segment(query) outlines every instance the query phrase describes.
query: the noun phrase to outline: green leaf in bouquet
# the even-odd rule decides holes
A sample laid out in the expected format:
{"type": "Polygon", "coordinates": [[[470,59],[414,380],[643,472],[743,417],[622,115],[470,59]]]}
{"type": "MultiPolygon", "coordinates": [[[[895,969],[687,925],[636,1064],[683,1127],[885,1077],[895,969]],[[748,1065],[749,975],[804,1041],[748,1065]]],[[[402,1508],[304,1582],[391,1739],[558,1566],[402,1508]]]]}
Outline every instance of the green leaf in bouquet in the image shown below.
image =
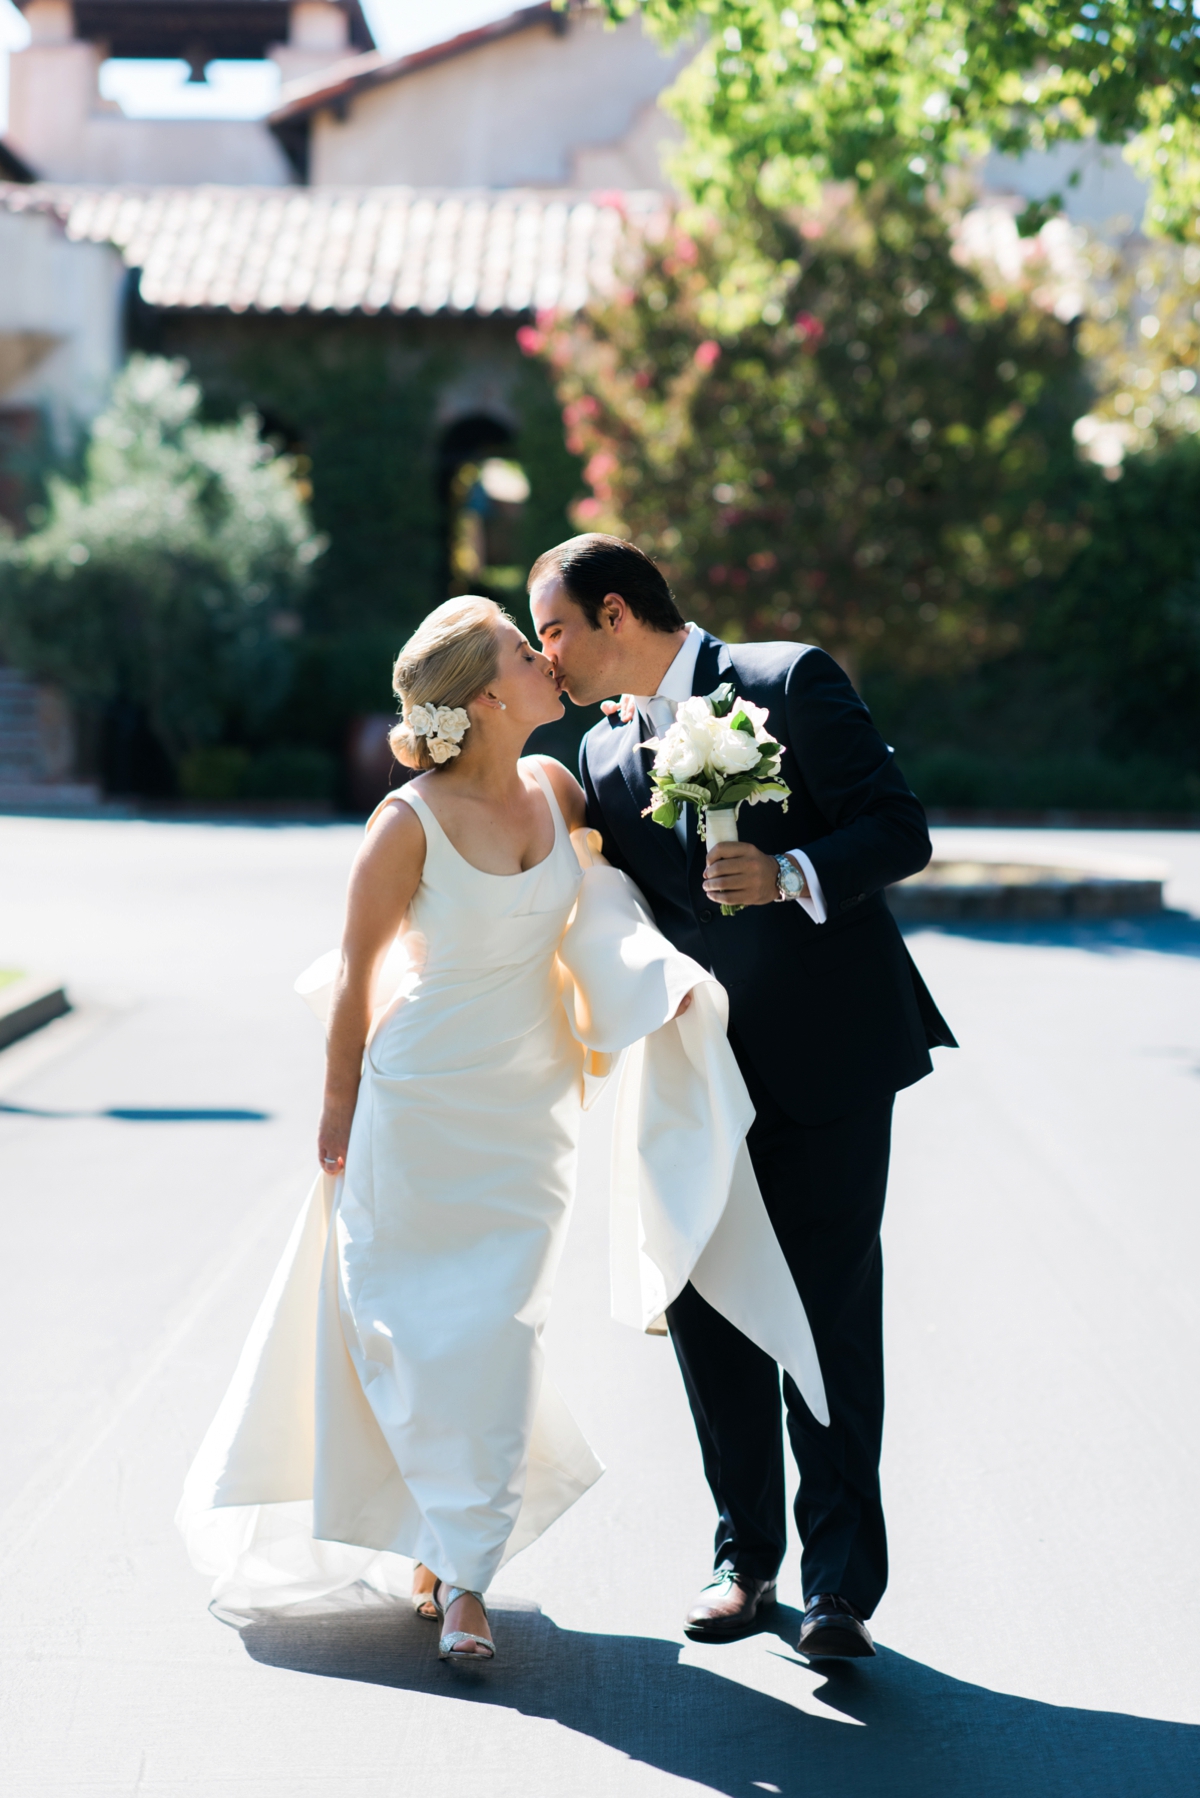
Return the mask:
{"type": "Polygon", "coordinates": [[[729,719],[730,727],[749,734],[753,737],[755,733],[755,728],[753,722],[744,711],[739,711],[729,719]]]}
{"type": "Polygon", "coordinates": [[[678,807],[670,800],[665,799],[652,809],[650,814],[653,822],[669,829],[673,829],[677,821],[678,815],[678,807]]]}
{"type": "Polygon", "coordinates": [[[733,684],[727,682],[722,684],[708,696],[708,702],[714,715],[719,718],[725,717],[731,710],[735,702],[736,697],[733,684]]]}
{"type": "Polygon", "coordinates": [[[753,782],[743,779],[729,783],[722,791],[720,806],[711,809],[732,809],[746,800],[756,788],[753,782]]]}
{"type": "Polygon", "coordinates": [[[698,806],[707,807],[711,804],[712,796],[707,788],[693,782],[680,781],[675,783],[672,793],[673,798],[687,800],[698,806]]]}

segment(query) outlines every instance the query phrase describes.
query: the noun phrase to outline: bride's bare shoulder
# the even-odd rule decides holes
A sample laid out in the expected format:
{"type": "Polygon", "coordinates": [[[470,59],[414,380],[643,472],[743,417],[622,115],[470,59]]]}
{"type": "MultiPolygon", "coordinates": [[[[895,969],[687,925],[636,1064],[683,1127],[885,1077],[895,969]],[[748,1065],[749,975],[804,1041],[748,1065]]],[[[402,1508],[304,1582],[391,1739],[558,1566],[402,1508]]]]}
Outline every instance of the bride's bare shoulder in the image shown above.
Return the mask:
{"type": "Polygon", "coordinates": [[[522,759],[539,764],[549,780],[569,829],[581,827],[585,821],[586,802],[583,790],[577,779],[562,763],[547,755],[537,754],[522,759]]]}
{"type": "Polygon", "coordinates": [[[425,843],[424,827],[415,807],[396,793],[384,799],[367,820],[361,853],[371,852],[389,859],[397,855],[404,857],[418,853],[423,859],[425,843]]]}

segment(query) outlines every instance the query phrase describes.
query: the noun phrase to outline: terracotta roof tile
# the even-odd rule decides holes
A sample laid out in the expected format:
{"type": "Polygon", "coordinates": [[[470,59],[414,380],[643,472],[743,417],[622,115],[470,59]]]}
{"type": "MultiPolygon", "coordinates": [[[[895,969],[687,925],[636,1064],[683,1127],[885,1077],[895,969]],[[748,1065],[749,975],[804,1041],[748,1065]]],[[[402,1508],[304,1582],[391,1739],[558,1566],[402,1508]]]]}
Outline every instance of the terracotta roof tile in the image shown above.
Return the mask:
{"type": "Polygon", "coordinates": [[[649,192],[614,196],[531,190],[306,189],[222,187],[101,189],[40,184],[0,186],[0,205],[10,211],[50,211],[58,216],[73,239],[112,243],[140,274],[141,298],[156,308],[245,312],[438,313],[515,314],[542,308],[574,310],[612,283],[615,256],[624,232],[662,214],[664,196],[649,192]]]}

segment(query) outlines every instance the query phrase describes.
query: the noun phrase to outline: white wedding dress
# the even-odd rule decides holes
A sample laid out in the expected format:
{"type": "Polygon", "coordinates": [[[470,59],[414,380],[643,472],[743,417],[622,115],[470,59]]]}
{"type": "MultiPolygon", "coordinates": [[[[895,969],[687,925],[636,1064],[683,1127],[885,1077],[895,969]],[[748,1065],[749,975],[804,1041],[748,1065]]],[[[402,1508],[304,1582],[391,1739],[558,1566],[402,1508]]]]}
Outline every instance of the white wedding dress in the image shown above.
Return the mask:
{"type": "Polygon", "coordinates": [[[599,1478],[602,1468],[543,1370],[541,1342],[575,1182],[575,1151],[582,1108],[620,1050],[632,1048],[621,1069],[613,1166],[613,1290],[616,1315],[647,1329],[688,1280],[796,1377],[817,1416],[824,1418],[824,1391],[807,1321],[761,1202],[743,1140],[753,1114],[725,1037],[724,993],[708,974],[662,939],[628,877],[602,866],[583,870],[543,768],[529,760],[554,820],[554,848],[539,865],[511,877],[483,873],[458,854],[420,794],[409,788],[388,803],[410,803],[425,828],[426,860],[367,1049],[343,1179],[317,1178],[244,1349],[232,1382],[188,1476],[178,1518],[193,1563],[214,1577],[213,1609],[233,1621],[270,1609],[357,1601],[407,1591],[410,1557],[457,1585],[485,1591],[500,1564],[530,1542],[599,1478]],[[670,1022],[688,990],[695,1003],[680,1021],[670,1022]]]}

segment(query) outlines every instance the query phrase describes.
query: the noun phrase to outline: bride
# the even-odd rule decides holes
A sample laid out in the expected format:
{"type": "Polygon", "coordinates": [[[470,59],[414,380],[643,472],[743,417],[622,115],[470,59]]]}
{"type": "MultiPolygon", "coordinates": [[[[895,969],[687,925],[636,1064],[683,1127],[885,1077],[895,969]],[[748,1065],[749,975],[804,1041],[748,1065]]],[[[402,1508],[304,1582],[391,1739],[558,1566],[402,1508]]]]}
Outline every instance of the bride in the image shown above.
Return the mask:
{"type": "Polygon", "coordinates": [[[520,755],[531,731],[564,711],[551,667],[493,601],[468,596],[437,607],[400,652],[393,679],[404,712],[391,741],[401,761],[422,771],[374,812],[351,873],[345,928],[328,1010],[327,1078],[317,1145],[321,1171],[254,1325],[229,1389],[188,1476],[178,1518],[194,1564],[215,1576],[213,1610],[234,1622],[266,1610],[400,1594],[406,1556],[416,1562],[413,1603],[442,1619],[441,1657],[479,1664],[496,1655],[483,1597],[497,1570],[587,1490],[603,1470],[543,1370],[541,1343],[574,1186],[576,1146],[585,1091],[622,1049],[613,1184],[614,1289],[624,1321],[650,1328],[687,1281],[794,1374],[819,1417],[825,1401],[808,1325],[766,1216],[743,1143],[752,1112],[725,1037],[724,993],[707,973],[660,937],[633,884],[588,851],[582,789],[557,761],[520,755]]]}
{"type": "Polygon", "coordinates": [[[491,601],[461,598],[435,610],[401,652],[393,679],[405,711],[391,741],[401,762],[425,771],[376,812],[351,876],[342,958],[330,1015],[325,1102],[317,1140],[322,1168],[333,1174],[346,1170],[356,1114],[360,1130],[340,1214],[351,1243],[361,1228],[373,1241],[368,1283],[380,1280],[378,1188],[388,1189],[386,1301],[399,1316],[379,1360],[406,1478],[422,1514],[419,1553],[441,1579],[434,1598],[454,1654],[492,1655],[482,1598],[507,1542],[540,1370],[539,1341],[571,1191],[579,1060],[554,978],[554,956],[576,894],[580,871],[567,832],[584,826],[583,790],[565,768],[549,758],[519,758],[531,731],[564,711],[551,665],[491,601]],[[427,941],[420,985],[372,1042],[369,1105],[359,1106],[360,1072],[380,966],[405,921],[427,941]],[[364,1175],[372,1185],[372,1217],[360,1224],[352,1199],[364,1175]],[[437,1293],[436,1317],[420,1319],[407,1298],[437,1293]]]}

